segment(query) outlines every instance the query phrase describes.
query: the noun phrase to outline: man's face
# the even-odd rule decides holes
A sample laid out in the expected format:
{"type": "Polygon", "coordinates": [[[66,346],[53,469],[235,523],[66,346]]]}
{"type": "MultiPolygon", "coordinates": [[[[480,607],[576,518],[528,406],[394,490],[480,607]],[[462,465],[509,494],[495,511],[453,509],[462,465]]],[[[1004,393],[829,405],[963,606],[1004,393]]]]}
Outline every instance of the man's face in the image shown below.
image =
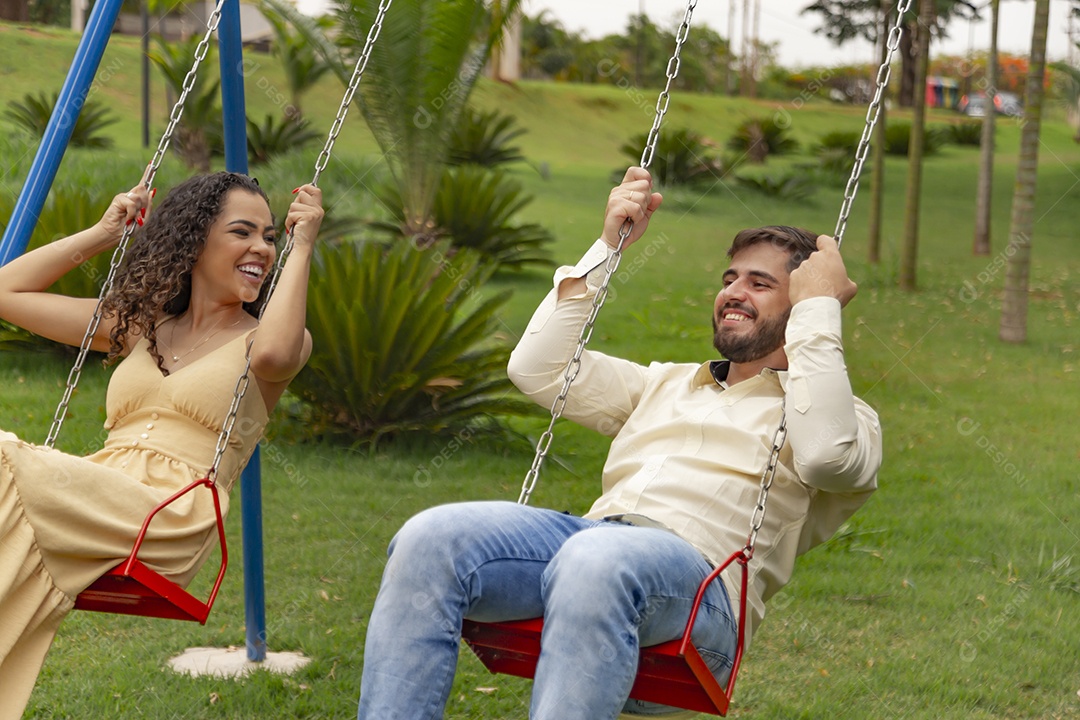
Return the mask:
{"type": "Polygon", "coordinates": [[[758,243],[737,252],[723,276],[723,287],[716,299],[713,318],[714,346],[721,355],[734,363],[749,363],[763,358],[784,346],[786,325],[791,308],[789,293],[788,252],[767,243],[758,243]]]}

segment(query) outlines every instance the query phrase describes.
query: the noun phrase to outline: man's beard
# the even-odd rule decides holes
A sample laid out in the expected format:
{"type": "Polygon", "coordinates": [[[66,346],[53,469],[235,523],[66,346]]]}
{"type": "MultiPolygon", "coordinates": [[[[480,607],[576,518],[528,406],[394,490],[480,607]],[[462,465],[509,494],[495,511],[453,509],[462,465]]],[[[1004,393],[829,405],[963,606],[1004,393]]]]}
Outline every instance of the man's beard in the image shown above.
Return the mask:
{"type": "MultiPolygon", "coordinates": [[[[714,347],[723,357],[734,363],[747,363],[761,359],[784,345],[786,326],[790,313],[790,309],[780,316],[763,322],[756,331],[748,335],[737,335],[733,332],[726,331],[719,325],[715,314],[713,318],[714,340],[714,347]]],[[[724,310],[719,313],[722,317],[724,310]]]]}

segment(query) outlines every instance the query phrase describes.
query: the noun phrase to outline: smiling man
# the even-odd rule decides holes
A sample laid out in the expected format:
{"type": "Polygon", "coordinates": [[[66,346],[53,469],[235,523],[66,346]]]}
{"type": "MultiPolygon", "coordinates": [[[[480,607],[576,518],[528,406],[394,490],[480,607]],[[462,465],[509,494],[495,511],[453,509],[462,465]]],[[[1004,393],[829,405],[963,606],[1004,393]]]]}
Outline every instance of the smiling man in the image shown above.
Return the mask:
{"type": "MultiPolygon", "coordinates": [[[[852,395],[841,343],[841,309],[856,294],[833,239],[778,225],[738,233],[712,314],[715,347],[726,359],[696,364],[654,363],[647,366],[587,350],[562,415],[613,439],[602,475],[602,493],[584,517],[508,503],[465,503],[432,508],[409,520],[395,538],[368,629],[359,718],[441,718],[455,671],[462,618],[491,621],[546,617],[529,714],[534,720],[615,718],[620,712],[656,714],[663,709],[628,699],[641,648],[681,636],[695,592],[709,570],[744,545],[773,439],[785,407],[788,432],[749,573],[745,643],[765,614],[765,601],[789,580],[796,556],[829,538],[872,494],[881,457],[880,429],[875,411],[852,395]]],[[[603,233],[578,265],[557,270],[552,290],[531,319],[511,359],[508,373],[520,389],[542,406],[551,408],[605,271],[604,266],[627,218],[635,223],[626,245],[639,240],[662,201],[645,169],[631,168],[609,197],[603,233]]],[[[708,590],[691,638],[721,683],[727,682],[737,641],[738,571],[735,566],[708,590]]]]}

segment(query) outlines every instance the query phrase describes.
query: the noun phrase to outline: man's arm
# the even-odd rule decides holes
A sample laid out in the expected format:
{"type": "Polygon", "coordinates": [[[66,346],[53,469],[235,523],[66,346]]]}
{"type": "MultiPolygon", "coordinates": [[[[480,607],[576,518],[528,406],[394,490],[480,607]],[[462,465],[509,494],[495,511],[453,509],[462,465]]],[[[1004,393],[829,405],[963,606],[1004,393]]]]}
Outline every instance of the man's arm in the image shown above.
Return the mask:
{"type": "Polygon", "coordinates": [[[829,492],[854,492],[874,490],[882,455],[880,425],[876,413],[867,405],[853,396],[844,360],[841,333],[841,308],[854,297],[858,287],[848,277],[833,238],[823,236],[818,239],[819,249],[791,274],[790,294],[793,305],[787,328],[785,351],[788,357],[787,400],[788,437],[800,477],[807,485],[829,492]]]}
{"type": "MultiPolygon", "coordinates": [[[[651,177],[642,168],[629,168],[622,184],[610,192],[602,235],[576,266],[559,268],[555,274],[553,289],[537,309],[510,358],[507,374],[517,387],[541,406],[550,407],[563,386],[565,369],[573,356],[583,327],[605,273],[606,260],[619,243],[619,230],[628,218],[634,221],[634,228],[626,243],[627,247],[643,235],[652,214],[662,201],[660,195],[651,192],[651,177]]],[[[640,397],[645,381],[645,368],[635,363],[586,350],[564,411],[565,417],[610,436],[616,435],[640,397]]]]}

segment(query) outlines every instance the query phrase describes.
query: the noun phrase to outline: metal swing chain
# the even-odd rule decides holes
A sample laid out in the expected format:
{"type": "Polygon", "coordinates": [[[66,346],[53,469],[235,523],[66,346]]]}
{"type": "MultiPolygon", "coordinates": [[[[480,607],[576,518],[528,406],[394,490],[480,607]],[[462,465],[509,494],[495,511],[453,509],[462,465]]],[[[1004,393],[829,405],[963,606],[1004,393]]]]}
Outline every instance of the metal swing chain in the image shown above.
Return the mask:
{"type": "MultiPolygon", "coordinates": [[[[619,246],[608,256],[605,266],[605,274],[594,298],[590,312],[581,331],[574,354],[566,366],[563,385],[550,410],[551,416],[548,426],[538,440],[532,466],[524,477],[518,503],[527,505],[538,480],[540,471],[554,438],[554,426],[564,411],[570,388],[580,370],[581,358],[594,329],[595,322],[608,294],[608,288],[620,262],[623,249],[634,226],[629,217],[619,230],[619,246]]],[[[640,166],[646,170],[651,165],[658,139],[660,127],[668,108],[671,86],[678,74],[680,66],[680,54],[689,32],[693,12],[698,0],[689,0],[681,23],[677,31],[675,49],[666,67],[666,83],[657,100],[654,119],[641,157],[640,166]]]]}
{"type": "MultiPolygon", "coordinates": [[[[383,21],[393,0],[381,0],[376,17],[369,31],[362,51],[354,67],[353,73],[324,146],[316,162],[312,185],[316,185],[330,158],[332,149],[341,129],[354,95],[359,85],[376,40],[381,32],[383,21]]],[[[228,446],[241,403],[250,383],[251,351],[254,342],[253,338],[247,345],[245,355],[246,365],[234,388],[232,400],[220,433],[208,477],[215,478],[220,461],[228,446]]],[[[278,257],[268,284],[265,299],[259,310],[257,319],[261,320],[279,279],[287,258],[293,247],[293,230],[289,229],[281,252],[278,257]]]]}
{"type": "Polygon", "coordinates": [[[844,198],[834,234],[838,248],[842,242],[849,214],[858,189],[859,179],[869,150],[869,146],[880,112],[884,92],[891,75],[891,62],[894,52],[898,49],[901,36],[904,17],[911,7],[913,0],[899,0],[895,25],[890,30],[886,43],[887,51],[886,56],[877,72],[875,94],[869,106],[863,131],[855,156],[855,161],[851,175],[845,188],[844,198]]]}
{"type": "MultiPolygon", "coordinates": [[[[878,70],[874,97],[868,109],[862,136],[856,152],[856,161],[845,190],[844,199],[834,237],[839,248],[845,230],[849,213],[858,189],[859,180],[869,147],[870,139],[879,116],[884,90],[890,78],[892,55],[899,45],[904,15],[910,8],[913,0],[899,0],[897,19],[888,36],[886,56],[878,70]]],[[[781,418],[774,437],[769,460],[762,474],[759,496],[752,515],[747,543],[742,551],[741,563],[747,564],[753,556],[757,537],[763,523],[768,495],[774,480],[780,452],[787,437],[786,404],[781,407],[781,418]]]]}
{"type": "MultiPolygon", "coordinates": [[[[85,360],[102,318],[103,303],[114,282],[116,275],[126,253],[129,240],[137,224],[132,222],[125,226],[122,236],[111,258],[110,267],[99,293],[98,301],[82,342],[75,362],[68,376],[65,391],[55,412],[51,427],[44,445],[53,448],[66,415],[69,403],[80,379],[85,360]]],[[[206,32],[196,49],[193,64],[183,81],[181,94],[172,109],[167,127],[160,140],[145,178],[145,187],[150,188],[169,145],[176,126],[180,121],[187,97],[194,86],[198,69],[208,52],[210,39],[219,25],[223,5],[227,0],[219,0],[208,19],[206,32]]]]}

